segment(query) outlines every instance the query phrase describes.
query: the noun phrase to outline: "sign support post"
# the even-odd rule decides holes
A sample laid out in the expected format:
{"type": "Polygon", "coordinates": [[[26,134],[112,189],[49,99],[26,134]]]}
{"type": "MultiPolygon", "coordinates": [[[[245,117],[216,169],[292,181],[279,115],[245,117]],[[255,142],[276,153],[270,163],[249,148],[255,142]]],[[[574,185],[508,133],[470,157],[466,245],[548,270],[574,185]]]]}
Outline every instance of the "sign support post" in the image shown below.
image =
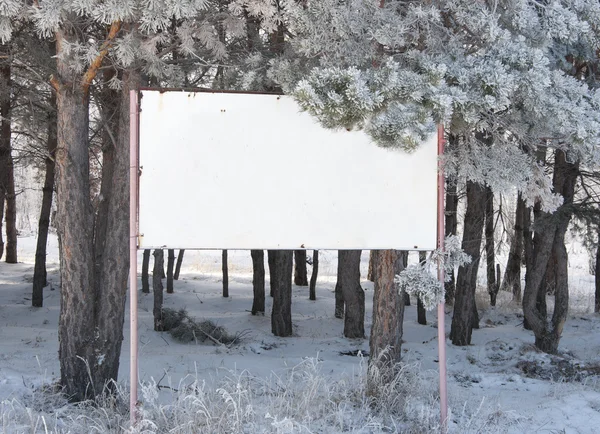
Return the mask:
{"type": "Polygon", "coordinates": [[[137,270],[138,226],[137,216],[138,204],[138,135],[139,131],[138,92],[132,89],[130,92],[130,231],[130,259],[130,345],[130,418],[132,426],[136,424],[137,412],[138,361],[138,317],[137,270]]]}
{"type": "MultiPolygon", "coordinates": [[[[447,419],[448,415],[447,406],[447,375],[446,352],[445,321],[445,304],[443,299],[438,306],[438,349],[439,371],[440,406],[441,428],[441,434],[447,433],[447,419]]],[[[438,174],[437,207],[438,212],[437,223],[437,248],[442,252],[444,248],[445,230],[445,214],[444,210],[445,178],[441,158],[438,163],[438,174]]],[[[438,157],[442,156],[444,152],[444,144],[445,142],[443,125],[438,126],[438,157]]],[[[438,279],[443,286],[445,280],[443,264],[438,263],[438,279]]]]}

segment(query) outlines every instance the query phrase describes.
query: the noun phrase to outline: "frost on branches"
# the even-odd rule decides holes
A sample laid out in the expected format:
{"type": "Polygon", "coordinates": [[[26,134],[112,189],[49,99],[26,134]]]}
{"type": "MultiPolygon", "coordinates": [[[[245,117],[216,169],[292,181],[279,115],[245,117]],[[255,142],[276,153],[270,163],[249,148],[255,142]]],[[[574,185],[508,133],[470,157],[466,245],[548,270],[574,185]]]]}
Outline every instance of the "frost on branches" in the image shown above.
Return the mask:
{"type": "Polygon", "coordinates": [[[444,270],[445,282],[450,281],[450,273],[456,268],[472,262],[470,256],[464,253],[460,246],[460,241],[457,236],[451,235],[445,238],[445,249],[442,250],[438,249],[433,252],[430,257],[420,264],[410,265],[398,275],[396,275],[395,280],[399,291],[403,291],[421,299],[425,309],[430,310],[434,309],[440,302],[444,301],[445,295],[444,285],[435,277],[435,273],[438,266],[442,266],[444,270]]]}

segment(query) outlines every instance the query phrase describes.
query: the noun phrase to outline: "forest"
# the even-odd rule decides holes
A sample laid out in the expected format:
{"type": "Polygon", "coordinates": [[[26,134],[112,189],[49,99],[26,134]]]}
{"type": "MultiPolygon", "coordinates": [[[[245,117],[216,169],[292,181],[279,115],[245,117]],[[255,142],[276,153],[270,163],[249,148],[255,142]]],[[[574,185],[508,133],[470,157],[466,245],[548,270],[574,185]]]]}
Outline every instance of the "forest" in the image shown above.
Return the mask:
{"type": "MultiPolygon", "coordinates": [[[[0,425],[5,432],[524,432],[546,429],[562,432],[593,432],[600,422],[600,91],[598,86],[600,45],[600,4],[594,0],[415,0],[0,0],[0,313],[1,359],[0,425]],[[162,249],[140,251],[140,293],[141,353],[139,413],[139,423],[130,425],[127,404],[127,309],[128,299],[130,91],[143,88],[287,94],[326,129],[363,131],[379,147],[410,154],[442,124],[447,147],[439,160],[445,175],[445,249],[427,252],[399,250],[314,250],[190,251],[162,249]],[[440,424],[433,328],[438,320],[430,310],[443,301],[448,324],[450,416],[440,424]],[[447,272],[444,284],[435,279],[437,266],[447,272]]],[[[201,194],[202,186],[178,185],[190,196],[201,194]]],[[[382,175],[364,166],[365,180],[382,175]]],[[[305,180],[313,189],[326,188],[312,179],[305,180]]],[[[256,203],[278,200],[257,194],[256,203]]],[[[360,197],[361,206],[369,207],[369,197],[360,197]]]]}

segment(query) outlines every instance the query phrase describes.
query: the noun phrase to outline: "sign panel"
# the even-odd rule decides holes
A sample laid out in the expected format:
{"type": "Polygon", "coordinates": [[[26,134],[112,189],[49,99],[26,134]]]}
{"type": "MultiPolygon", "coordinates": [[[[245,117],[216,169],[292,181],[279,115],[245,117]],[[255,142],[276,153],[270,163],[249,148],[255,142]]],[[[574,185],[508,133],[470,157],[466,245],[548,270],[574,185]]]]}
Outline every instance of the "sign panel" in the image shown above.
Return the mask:
{"type": "Polygon", "coordinates": [[[140,188],[139,206],[140,248],[281,249],[373,249],[432,250],[436,248],[437,134],[432,134],[414,154],[378,148],[363,131],[331,131],[322,127],[289,97],[263,94],[142,91],[140,121],[140,188]]]}

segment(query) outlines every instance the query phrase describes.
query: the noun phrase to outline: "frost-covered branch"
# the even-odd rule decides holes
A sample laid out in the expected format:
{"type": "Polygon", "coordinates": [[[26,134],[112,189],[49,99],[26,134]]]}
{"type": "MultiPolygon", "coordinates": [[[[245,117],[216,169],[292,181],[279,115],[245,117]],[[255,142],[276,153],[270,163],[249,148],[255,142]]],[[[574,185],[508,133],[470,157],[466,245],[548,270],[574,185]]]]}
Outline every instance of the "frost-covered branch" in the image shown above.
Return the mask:
{"type": "Polygon", "coordinates": [[[399,290],[420,298],[424,306],[428,310],[432,310],[438,304],[444,300],[445,294],[444,284],[434,276],[438,266],[442,266],[444,270],[445,281],[449,281],[450,273],[457,267],[462,266],[471,262],[471,258],[461,248],[459,238],[453,235],[451,235],[445,238],[445,248],[442,250],[437,249],[423,262],[419,264],[410,265],[398,275],[396,275],[395,280],[399,290]]]}

